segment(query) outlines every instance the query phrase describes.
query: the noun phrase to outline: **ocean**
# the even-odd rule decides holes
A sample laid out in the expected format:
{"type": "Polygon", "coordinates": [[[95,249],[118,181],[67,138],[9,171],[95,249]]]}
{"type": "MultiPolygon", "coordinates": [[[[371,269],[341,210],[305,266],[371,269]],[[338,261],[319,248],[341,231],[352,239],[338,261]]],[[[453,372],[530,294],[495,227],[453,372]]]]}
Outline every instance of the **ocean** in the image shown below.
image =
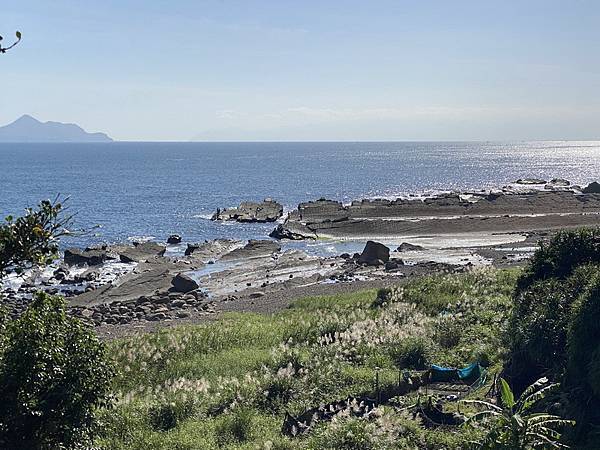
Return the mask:
{"type": "Polygon", "coordinates": [[[87,235],[66,239],[62,245],[86,246],[91,243],[149,239],[163,241],[171,234],[181,234],[187,243],[217,238],[264,238],[274,228],[274,224],[242,224],[213,222],[208,219],[217,208],[235,206],[244,200],[261,200],[270,196],[292,210],[300,202],[323,197],[348,202],[354,199],[381,197],[393,197],[442,191],[501,187],[519,178],[565,178],[582,185],[600,179],[600,142],[421,142],[233,143],[117,143],[99,144],[0,144],[0,216],[22,213],[25,208],[58,194],[69,197],[69,212],[75,214],[76,227],[91,230],[87,235]]]}

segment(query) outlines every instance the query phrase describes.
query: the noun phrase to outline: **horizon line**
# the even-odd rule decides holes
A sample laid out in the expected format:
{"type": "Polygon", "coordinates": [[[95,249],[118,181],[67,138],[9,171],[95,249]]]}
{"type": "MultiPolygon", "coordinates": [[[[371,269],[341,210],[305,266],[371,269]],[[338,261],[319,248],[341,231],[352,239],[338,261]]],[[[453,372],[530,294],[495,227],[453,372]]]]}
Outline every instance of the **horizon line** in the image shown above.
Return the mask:
{"type": "Polygon", "coordinates": [[[0,145],[5,144],[83,144],[106,145],[122,143],[148,143],[157,144],[161,143],[184,144],[239,143],[513,143],[536,142],[600,142],[600,137],[591,139],[548,139],[544,138],[540,139],[507,139],[503,140],[497,139],[438,139],[434,140],[420,139],[358,140],[250,140],[149,140],[121,140],[113,139],[107,142],[71,141],[8,141],[0,142],[0,145]]]}

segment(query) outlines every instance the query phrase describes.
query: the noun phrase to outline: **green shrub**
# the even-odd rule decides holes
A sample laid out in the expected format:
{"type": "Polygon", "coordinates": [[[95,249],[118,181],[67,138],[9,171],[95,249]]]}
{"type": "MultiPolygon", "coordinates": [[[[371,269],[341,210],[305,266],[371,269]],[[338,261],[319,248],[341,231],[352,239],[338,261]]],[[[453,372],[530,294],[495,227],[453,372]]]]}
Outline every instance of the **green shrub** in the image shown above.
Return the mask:
{"type": "Polygon", "coordinates": [[[514,296],[514,304],[508,326],[508,339],[510,343],[510,356],[506,374],[518,393],[536,379],[545,375],[549,375],[558,380],[564,373],[567,355],[567,336],[570,323],[574,314],[573,309],[579,297],[585,290],[590,281],[600,270],[600,266],[589,263],[591,257],[579,258],[572,254],[566,255],[565,242],[572,243],[575,249],[591,247],[593,234],[589,234],[586,229],[575,232],[561,232],[560,236],[536,252],[530,267],[524,272],[514,296]],[[541,267],[555,267],[550,271],[542,272],[541,267]],[[570,266],[580,260],[587,264],[570,266]],[[541,278],[537,279],[531,278],[534,273],[541,278]],[[553,261],[546,264],[542,261],[553,261]],[[546,278],[550,275],[554,274],[552,278],[546,278]],[[577,239],[585,241],[580,243],[577,239]]]}
{"type": "Polygon", "coordinates": [[[151,426],[156,430],[161,431],[167,431],[176,427],[180,422],[193,416],[195,412],[193,400],[189,399],[186,401],[180,401],[180,400],[154,405],[149,408],[148,414],[151,426]]]}
{"type": "Polygon", "coordinates": [[[372,302],[371,307],[376,308],[382,307],[389,303],[390,302],[390,298],[392,294],[392,289],[390,288],[382,288],[378,290],[377,289],[376,299],[372,302]]]}
{"type": "Polygon", "coordinates": [[[328,426],[324,427],[318,432],[311,437],[308,448],[313,449],[334,450],[365,450],[378,449],[382,448],[378,443],[375,435],[373,425],[364,419],[350,418],[351,419],[339,420],[328,426]]]}
{"type": "Polygon", "coordinates": [[[577,230],[563,231],[558,232],[548,243],[542,243],[532,258],[527,268],[518,282],[518,290],[523,291],[537,281],[552,278],[565,279],[579,266],[591,263],[600,263],[600,228],[582,228],[577,230]]]}
{"type": "Polygon", "coordinates": [[[518,394],[530,383],[541,376],[548,376],[561,381],[563,399],[560,406],[577,419],[578,425],[572,437],[580,444],[592,428],[600,423],[600,365],[600,237],[600,228],[560,232],[537,251],[517,284],[507,336],[510,343],[510,356],[505,367],[505,373],[518,394]]]}
{"type": "Polygon", "coordinates": [[[589,284],[586,290],[581,296],[574,308],[573,318],[569,326],[568,345],[567,381],[572,385],[578,385],[582,391],[593,395],[600,400],[600,270],[589,284]]]}
{"type": "Polygon", "coordinates": [[[434,334],[433,339],[442,347],[448,349],[456,347],[460,343],[461,336],[464,331],[464,325],[461,321],[448,319],[442,317],[434,323],[433,332],[434,334]]]}
{"type": "Polygon", "coordinates": [[[390,355],[394,361],[397,367],[405,369],[423,369],[430,363],[431,349],[430,343],[426,339],[419,337],[412,337],[406,339],[389,349],[390,355]]]}
{"type": "Polygon", "coordinates": [[[243,407],[235,408],[232,412],[221,417],[215,428],[217,439],[220,445],[224,445],[228,443],[244,443],[252,438],[253,424],[253,410],[243,407]]]}
{"type": "Polygon", "coordinates": [[[40,202],[37,209],[27,208],[25,216],[14,218],[10,216],[6,217],[5,223],[0,224],[0,279],[9,268],[19,273],[25,269],[39,265],[43,265],[52,261],[58,253],[58,238],[69,233],[67,229],[72,223],[71,216],[62,216],[63,206],[57,199],[54,203],[47,200],[40,202]]]}
{"type": "Polygon", "coordinates": [[[0,404],[0,447],[10,449],[39,449],[72,448],[85,445],[94,435],[97,425],[95,412],[98,407],[107,405],[112,371],[107,359],[104,345],[96,338],[95,334],[78,320],[67,315],[62,298],[39,294],[19,320],[7,324],[4,350],[0,356],[0,390],[2,397],[0,404]]]}

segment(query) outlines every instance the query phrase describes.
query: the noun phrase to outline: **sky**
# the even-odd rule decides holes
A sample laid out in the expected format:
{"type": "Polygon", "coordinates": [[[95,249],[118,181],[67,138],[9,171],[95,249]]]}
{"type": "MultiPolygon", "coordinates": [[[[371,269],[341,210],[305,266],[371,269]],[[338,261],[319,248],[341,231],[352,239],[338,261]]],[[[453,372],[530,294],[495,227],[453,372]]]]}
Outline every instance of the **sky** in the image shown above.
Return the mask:
{"type": "Polygon", "coordinates": [[[0,12],[0,31],[7,44],[16,29],[24,33],[21,44],[0,57],[0,125],[27,113],[39,119],[77,123],[89,131],[104,131],[116,139],[140,141],[239,140],[313,141],[324,140],[513,140],[600,139],[600,0],[418,0],[269,0],[158,1],[154,0],[20,0],[3,2],[0,12]]]}

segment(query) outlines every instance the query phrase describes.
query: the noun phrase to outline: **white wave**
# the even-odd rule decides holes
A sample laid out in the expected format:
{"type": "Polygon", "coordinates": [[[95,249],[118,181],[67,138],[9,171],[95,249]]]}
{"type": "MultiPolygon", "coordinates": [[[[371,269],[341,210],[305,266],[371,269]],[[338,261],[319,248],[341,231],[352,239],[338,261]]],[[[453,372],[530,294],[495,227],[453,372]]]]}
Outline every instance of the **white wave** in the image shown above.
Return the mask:
{"type": "Polygon", "coordinates": [[[212,217],[214,213],[198,213],[200,214],[196,214],[192,215],[192,218],[199,219],[211,220],[212,217]]]}
{"type": "Polygon", "coordinates": [[[154,239],[156,239],[156,236],[146,236],[140,235],[142,236],[131,236],[127,238],[127,241],[132,242],[146,242],[151,241],[154,239]]]}

